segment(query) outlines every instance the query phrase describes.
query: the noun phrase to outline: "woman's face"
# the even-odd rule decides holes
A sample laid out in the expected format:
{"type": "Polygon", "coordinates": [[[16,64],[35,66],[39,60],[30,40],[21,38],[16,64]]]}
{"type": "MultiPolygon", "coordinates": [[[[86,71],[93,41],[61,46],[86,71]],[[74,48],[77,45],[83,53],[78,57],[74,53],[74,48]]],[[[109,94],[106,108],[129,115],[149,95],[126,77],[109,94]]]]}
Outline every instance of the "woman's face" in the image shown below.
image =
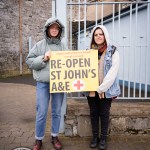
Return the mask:
{"type": "Polygon", "coordinates": [[[54,23],[55,24],[53,24],[50,26],[48,31],[50,36],[53,37],[57,37],[60,30],[59,26],[58,25],[54,23]]]}
{"type": "Polygon", "coordinates": [[[100,46],[104,44],[105,40],[104,34],[102,30],[100,29],[96,29],[94,35],[94,40],[97,45],[100,46]]]}

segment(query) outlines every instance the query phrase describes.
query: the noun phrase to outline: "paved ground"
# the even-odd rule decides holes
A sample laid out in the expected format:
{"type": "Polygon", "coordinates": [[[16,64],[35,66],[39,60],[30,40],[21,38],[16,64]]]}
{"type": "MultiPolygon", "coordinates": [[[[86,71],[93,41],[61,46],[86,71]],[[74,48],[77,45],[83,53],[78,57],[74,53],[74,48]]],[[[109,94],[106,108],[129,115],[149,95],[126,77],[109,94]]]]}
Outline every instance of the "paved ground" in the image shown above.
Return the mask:
{"type": "MultiPolygon", "coordinates": [[[[0,80],[0,150],[11,150],[17,147],[25,147],[32,148],[34,141],[34,133],[35,111],[35,83],[31,76],[27,75],[28,76],[22,76],[9,78],[0,80]]],[[[142,136],[133,135],[135,136],[115,136],[109,137],[108,142],[108,146],[107,150],[150,150],[150,135],[148,136],[140,135],[142,136]]],[[[62,134],[60,138],[64,146],[63,150],[90,150],[89,145],[88,147],[91,137],[84,138],[76,137],[74,138],[70,137],[66,137],[62,134]]],[[[49,132],[50,130],[50,115],[48,117],[46,131],[44,141],[43,150],[54,150],[50,142],[49,132]]],[[[49,109],[49,114],[51,113],[49,109]]]]}

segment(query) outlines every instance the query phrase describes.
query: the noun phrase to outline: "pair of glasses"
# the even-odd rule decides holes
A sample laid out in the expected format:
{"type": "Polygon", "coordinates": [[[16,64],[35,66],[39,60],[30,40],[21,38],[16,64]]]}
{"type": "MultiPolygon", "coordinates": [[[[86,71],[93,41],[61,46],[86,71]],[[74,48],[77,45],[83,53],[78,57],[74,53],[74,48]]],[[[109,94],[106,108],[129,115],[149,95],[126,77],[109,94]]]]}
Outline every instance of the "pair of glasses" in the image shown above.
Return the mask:
{"type": "Polygon", "coordinates": [[[105,34],[102,33],[97,34],[93,35],[96,37],[99,36],[103,36],[105,34]]]}

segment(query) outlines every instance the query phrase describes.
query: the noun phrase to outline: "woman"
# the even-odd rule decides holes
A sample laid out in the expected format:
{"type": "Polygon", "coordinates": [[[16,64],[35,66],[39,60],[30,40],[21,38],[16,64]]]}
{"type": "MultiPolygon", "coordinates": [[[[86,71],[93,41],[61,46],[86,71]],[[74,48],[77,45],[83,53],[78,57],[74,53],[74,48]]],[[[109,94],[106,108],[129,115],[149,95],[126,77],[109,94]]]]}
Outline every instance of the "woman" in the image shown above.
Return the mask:
{"type": "Polygon", "coordinates": [[[33,69],[33,76],[36,81],[37,81],[36,90],[36,117],[35,144],[32,150],[41,150],[42,145],[42,141],[44,137],[45,128],[48,109],[49,104],[50,96],[52,96],[51,105],[52,116],[51,135],[52,139],[51,141],[53,145],[56,150],[60,150],[62,149],[62,145],[58,138],[59,129],[60,125],[61,113],[61,107],[63,102],[64,94],[65,93],[52,93],[51,95],[49,88],[49,77],[50,79],[49,70],[49,60],[51,55],[51,51],[60,51],[65,49],[63,44],[61,40],[64,34],[64,27],[57,18],[51,18],[47,20],[47,21],[44,28],[44,32],[45,38],[34,45],[34,46],[29,53],[27,57],[26,62],[29,66],[29,68],[33,69]]]}
{"type": "Polygon", "coordinates": [[[99,149],[106,149],[107,145],[107,140],[109,121],[110,109],[112,101],[112,99],[116,98],[120,93],[119,81],[118,80],[117,75],[119,68],[119,54],[115,46],[112,46],[109,41],[109,35],[107,30],[105,26],[101,25],[97,25],[94,29],[93,28],[90,48],[98,50],[98,67],[99,73],[98,71],[99,81],[99,86],[96,92],[89,92],[87,98],[90,110],[90,115],[92,128],[93,138],[90,144],[90,147],[93,148],[97,147],[99,144],[99,149]],[[100,128],[100,132],[101,134],[99,139],[99,137],[99,118],[101,123],[100,128]]]}

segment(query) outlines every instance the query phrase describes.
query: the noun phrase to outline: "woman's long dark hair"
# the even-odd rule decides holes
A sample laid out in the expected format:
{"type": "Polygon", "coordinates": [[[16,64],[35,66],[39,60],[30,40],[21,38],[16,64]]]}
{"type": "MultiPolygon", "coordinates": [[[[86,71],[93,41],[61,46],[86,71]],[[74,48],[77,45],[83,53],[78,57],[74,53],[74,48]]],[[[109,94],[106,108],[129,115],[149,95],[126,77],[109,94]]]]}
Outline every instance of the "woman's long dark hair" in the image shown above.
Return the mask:
{"type": "Polygon", "coordinates": [[[94,31],[92,37],[92,41],[90,47],[91,48],[96,49],[94,48],[98,48],[97,44],[95,43],[94,36],[95,32],[97,29],[101,29],[103,33],[103,30],[99,27],[97,27],[94,31]]]}

